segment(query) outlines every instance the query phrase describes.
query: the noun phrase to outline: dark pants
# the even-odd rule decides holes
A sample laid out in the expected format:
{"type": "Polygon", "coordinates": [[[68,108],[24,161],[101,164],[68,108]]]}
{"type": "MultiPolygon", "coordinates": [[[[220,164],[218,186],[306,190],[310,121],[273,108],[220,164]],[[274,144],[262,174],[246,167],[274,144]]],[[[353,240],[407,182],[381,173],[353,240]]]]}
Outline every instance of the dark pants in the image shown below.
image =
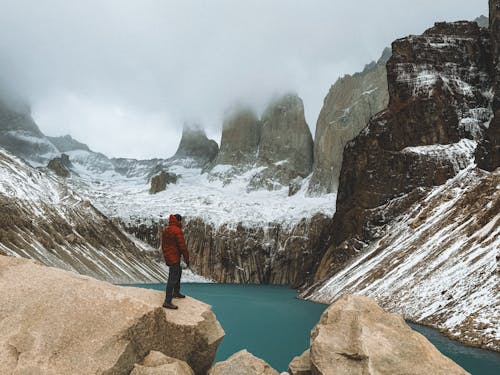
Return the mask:
{"type": "Polygon", "coordinates": [[[182,270],[180,263],[169,265],[169,275],[166,288],[166,293],[165,302],[171,303],[172,299],[174,293],[180,292],[180,282],[181,278],[182,270]]]}

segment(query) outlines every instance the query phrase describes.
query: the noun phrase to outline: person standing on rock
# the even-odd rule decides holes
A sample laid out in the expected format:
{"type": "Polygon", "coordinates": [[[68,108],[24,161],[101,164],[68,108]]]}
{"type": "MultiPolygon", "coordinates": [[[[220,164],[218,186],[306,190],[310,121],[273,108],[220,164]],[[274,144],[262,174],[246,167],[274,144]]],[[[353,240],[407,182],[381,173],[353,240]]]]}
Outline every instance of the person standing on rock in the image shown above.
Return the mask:
{"type": "Polygon", "coordinates": [[[166,288],[166,295],[163,307],[170,309],[177,309],[178,307],[172,303],[172,298],[185,298],[185,295],[180,293],[180,284],[182,269],[180,263],[181,255],[182,255],[187,266],[189,269],[189,255],[181,226],[182,216],[178,214],[171,214],[169,218],[169,224],[163,229],[162,236],[162,250],[166,264],[169,266],[169,275],[166,288]]]}

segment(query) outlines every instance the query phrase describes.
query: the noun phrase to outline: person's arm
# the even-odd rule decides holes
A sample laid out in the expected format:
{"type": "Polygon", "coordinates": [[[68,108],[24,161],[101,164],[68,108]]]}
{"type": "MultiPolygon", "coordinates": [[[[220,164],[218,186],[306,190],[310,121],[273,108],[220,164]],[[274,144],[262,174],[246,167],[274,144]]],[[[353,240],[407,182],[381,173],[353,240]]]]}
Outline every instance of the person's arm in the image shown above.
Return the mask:
{"type": "Polygon", "coordinates": [[[182,230],[183,229],[179,229],[176,234],[177,243],[178,247],[182,253],[184,260],[188,267],[189,267],[189,255],[184,237],[182,230]]]}

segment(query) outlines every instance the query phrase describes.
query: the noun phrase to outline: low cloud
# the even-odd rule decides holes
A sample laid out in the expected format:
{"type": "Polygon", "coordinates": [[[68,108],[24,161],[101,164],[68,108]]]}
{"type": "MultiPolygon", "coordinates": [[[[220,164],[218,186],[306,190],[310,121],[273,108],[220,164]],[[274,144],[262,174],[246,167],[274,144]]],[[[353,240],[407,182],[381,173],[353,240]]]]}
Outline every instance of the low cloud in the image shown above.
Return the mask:
{"type": "Polygon", "coordinates": [[[32,1],[20,0],[0,1],[0,85],[14,90],[31,104],[34,118],[48,135],[70,134],[97,150],[113,156],[140,157],[167,157],[174,153],[180,138],[183,120],[196,118],[205,125],[208,133],[219,141],[223,112],[235,101],[247,102],[261,112],[271,96],[286,91],[296,91],[304,100],[307,120],[313,132],[318,114],[330,86],[341,75],[358,71],[367,63],[379,57],[384,47],[397,37],[420,33],[437,21],[446,20],[470,19],[487,12],[487,0],[382,0],[377,2],[334,0],[301,1],[295,0],[131,1],[92,0],[77,2],[60,0],[32,1]]]}

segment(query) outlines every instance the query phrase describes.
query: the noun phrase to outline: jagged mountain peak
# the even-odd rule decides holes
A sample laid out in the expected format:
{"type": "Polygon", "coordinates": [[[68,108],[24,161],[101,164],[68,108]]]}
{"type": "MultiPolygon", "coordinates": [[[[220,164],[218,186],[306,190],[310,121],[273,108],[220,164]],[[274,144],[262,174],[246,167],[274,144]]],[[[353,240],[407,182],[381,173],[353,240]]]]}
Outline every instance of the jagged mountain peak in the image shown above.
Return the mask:
{"type": "Polygon", "coordinates": [[[212,161],[217,156],[218,150],[218,143],[208,138],[202,125],[196,122],[186,122],[183,126],[183,130],[180,142],[177,150],[175,154],[171,159],[174,160],[184,159],[194,161],[193,165],[203,166],[212,161]]]}

